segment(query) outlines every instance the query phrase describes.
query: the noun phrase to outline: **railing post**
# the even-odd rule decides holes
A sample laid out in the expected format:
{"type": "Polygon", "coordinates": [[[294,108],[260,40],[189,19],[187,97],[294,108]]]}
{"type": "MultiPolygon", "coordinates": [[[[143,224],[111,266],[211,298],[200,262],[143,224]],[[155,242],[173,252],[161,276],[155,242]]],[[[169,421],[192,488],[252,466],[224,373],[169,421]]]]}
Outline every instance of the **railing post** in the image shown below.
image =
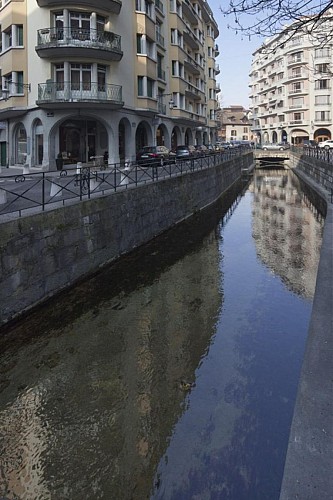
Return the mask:
{"type": "Polygon", "coordinates": [[[42,211],[46,210],[45,209],[45,174],[43,171],[42,176],[42,211]]]}

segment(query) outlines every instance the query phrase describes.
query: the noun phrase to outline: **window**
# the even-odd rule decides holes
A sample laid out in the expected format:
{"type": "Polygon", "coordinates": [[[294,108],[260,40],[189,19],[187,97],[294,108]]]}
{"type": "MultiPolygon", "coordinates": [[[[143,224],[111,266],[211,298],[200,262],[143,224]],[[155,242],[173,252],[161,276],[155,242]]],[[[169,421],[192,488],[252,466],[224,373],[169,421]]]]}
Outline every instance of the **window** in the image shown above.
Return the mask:
{"type": "Polygon", "coordinates": [[[300,82],[295,82],[294,84],[293,82],[291,89],[291,93],[294,93],[301,92],[302,88],[302,83],[300,82]]]}
{"type": "Polygon", "coordinates": [[[315,67],[315,72],[318,73],[329,73],[330,69],[329,70],[330,65],[328,63],[325,63],[321,64],[316,64],[315,67]]]}
{"type": "Polygon", "coordinates": [[[330,111],[316,111],[315,114],[315,120],[318,121],[329,121],[330,119],[330,111]]]}
{"type": "Polygon", "coordinates": [[[70,66],[71,90],[76,90],[74,91],[80,90],[87,91],[91,90],[91,64],[73,64],[73,62],[70,66]]]}
{"type": "Polygon", "coordinates": [[[326,79],[324,80],[316,80],[315,83],[315,89],[317,90],[326,89],[330,89],[330,80],[326,79]]]}
{"type": "Polygon", "coordinates": [[[301,77],[302,75],[302,71],[300,67],[296,67],[298,68],[294,68],[291,73],[291,77],[293,78],[297,77],[301,77]]]}
{"type": "Polygon", "coordinates": [[[295,123],[296,122],[298,122],[302,121],[302,115],[304,114],[300,113],[294,113],[293,115],[295,123]]]}
{"type": "Polygon", "coordinates": [[[324,57],[329,57],[330,55],[330,47],[325,47],[321,48],[315,49],[315,58],[324,57]]]}
{"type": "Polygon", "coordinates": [[[143,54],[144,52],[144,36],[139,34],[137,34],[137,53],[139,54],[143,54]]]}
{"type": "Polygon", "coordinates": [[[248,127],[244,127],[243,129],[243,133],[248,133],[248,127]]]}
{"type": "Polygon", "coordinates": [[[293,98],[291,104],[290,108],[298,108],[303,107],[303,98],[301,97],[297,98],[293,98]]]}
{"type": "Polygon", "coordinates": [[[235,130],[231,130],[231,135],[232,137],[236,137],[237,135],[237,131],[235,130]]]}
{"type": "Polygon", "coordinates": [[[17,45],[19,46],[23,46],[23,25],[17,25],[17,45]]]}
{"type": "Polygon", "coordinates": [[[290,64],[303,61],[302,60],[303,52],[301,51],[293,54],[289,57],[288,62],[290,64]]]}
{"type": "Polygon", "coordinates": [[[154,95],[154,80],[147,78],[147,96],[149,97],[153,97],[154,95]]]}
{"type": "Polygon", "coordinates": [[[142,76],[138,76],[138,96],[143,96],[144,94],[143,85],[144,81],[144,77],[142,76]]]}
{"type": "Polygon", "coordinates": [[[315,105],[325,105],[330,104],[330,95],[317,95],[319,96],[315,96],[315,105]]]}
{"type": "Polygon", "coordinates": [[[97,68],[97,75],[98,91],[101,92],[105,92],[106,90],[106,67],[102,65],[98,65],[97,68]]]}
{"type": "Polygon", "coordinates": [[[152,2],[147,0],[136,0],[136,10],[142,12],[146,13],[149,17],[152,17],[153,13],[153,11],[152,2]]]}

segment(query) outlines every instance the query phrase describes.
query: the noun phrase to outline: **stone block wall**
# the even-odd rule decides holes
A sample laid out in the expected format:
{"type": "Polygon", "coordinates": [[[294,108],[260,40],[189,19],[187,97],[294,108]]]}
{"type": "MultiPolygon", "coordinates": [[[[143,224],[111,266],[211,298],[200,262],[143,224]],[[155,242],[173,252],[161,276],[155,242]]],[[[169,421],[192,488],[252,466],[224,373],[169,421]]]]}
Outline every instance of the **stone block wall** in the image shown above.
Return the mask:
{"type": "Polygon", "coordinates": [[[6,222],[0,225],[1,236],[0,247],[1,270],[0,289],[1,325],[74,283],[90,275],[103,266],[144,243],[212,203],[241,176],[241,170],[252,164],[252,154],[248,154],[215,167],[145,185],[38,214],[6,222]]]}

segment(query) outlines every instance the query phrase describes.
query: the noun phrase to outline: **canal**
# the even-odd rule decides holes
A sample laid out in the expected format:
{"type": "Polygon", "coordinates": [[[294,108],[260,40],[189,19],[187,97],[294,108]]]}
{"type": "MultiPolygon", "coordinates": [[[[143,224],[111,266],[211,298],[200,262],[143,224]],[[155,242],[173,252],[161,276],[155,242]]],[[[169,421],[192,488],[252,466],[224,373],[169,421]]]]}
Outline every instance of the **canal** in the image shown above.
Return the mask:
{"type": "Polygon", "coordinates": [[[257,170],[249,183],[240,183],[228,191],[216,206],[173,229],[90,279],[54,299],[2,333],[0,343],[0,497],[10,500],[144,500],[278,500],[290,427],[311,310],[322,235],[323,218],[302,192],[298,179],[290,171],[282,170],[257,170]]]}

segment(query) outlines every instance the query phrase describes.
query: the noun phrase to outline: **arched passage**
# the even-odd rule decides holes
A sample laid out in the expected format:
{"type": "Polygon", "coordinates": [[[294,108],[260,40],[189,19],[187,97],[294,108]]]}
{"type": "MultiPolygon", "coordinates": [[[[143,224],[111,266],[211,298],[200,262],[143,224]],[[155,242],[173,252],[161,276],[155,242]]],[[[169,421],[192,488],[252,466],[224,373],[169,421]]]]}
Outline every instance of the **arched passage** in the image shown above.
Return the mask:
{"type": "Polygon", "coordinates": [[[272,136],[272,141],[273,143],[277,143],[278,142],[278,138],[277,133],[276,131],[273,131],[272,136]]]}
{"type": "Polygon", "coordinates": [[[331,134],[329,130],[325,128],[319,128],[321,129],[317,129],[314,134],[314,139],[318,142],[322,142],[322,141],[331,139],[331,134]]]}
{"type": "Polygon", "coordinates": [[[187,128],[185,132],[185,145],[193,145],[193,136],[192,132],[190,128],[187,128]]]}
{"type": "Polygon", "coordinates": [[[172,150],[176,149],[177,145],[180,145],[181,137],[181,132],[178,126],[176,126],[172,129],[171,138],[171,148],[172,150]]]}
{"type": "Polygon", "coordinates": [[[163,145],[169,147],[170,143],[170,140],[168,131],[165,125],[164,124],[160,124],[157,129],[156,132],[156,145],[163,145]]]}
{"type": "Polygon", "coordinates": [[[122,118],[119,123],[118,128],[119,151],[119,158],[122,162],[127,157],[130,155],[130,151],[128,151],[130,142],[132,129],[131,130],[131,125],[128,119],[126,118],[122,118]]]}
{"type": "Polygon", "coordinates": [[[66,119],[59,127],[59,151],[68,163],[75,163],[79,161],[84,162],[89,162],[95,156],[103,156],[108,144],[108,136],[107,131],[104,125],[98,121],[93,119],[86,119],[82,117],[81,119],[66,119]]]}
{"type": "Polygon", "coordinates": [[[295,145],[303,143],[303,141],[309,139],[309,135],[308,132],[302,129],[294,129],[291,133],[292,144],[296,144],[295,145]]]}
{"type": "Polygon", "coordinates": [[[147,122],[143,121],[141,122],[140,122],[136,130],[135,142],[136,150],[137,151],[141,149],[145,146],[151,145],[152,143],[152,133],[150,125],[147,122]]]}

